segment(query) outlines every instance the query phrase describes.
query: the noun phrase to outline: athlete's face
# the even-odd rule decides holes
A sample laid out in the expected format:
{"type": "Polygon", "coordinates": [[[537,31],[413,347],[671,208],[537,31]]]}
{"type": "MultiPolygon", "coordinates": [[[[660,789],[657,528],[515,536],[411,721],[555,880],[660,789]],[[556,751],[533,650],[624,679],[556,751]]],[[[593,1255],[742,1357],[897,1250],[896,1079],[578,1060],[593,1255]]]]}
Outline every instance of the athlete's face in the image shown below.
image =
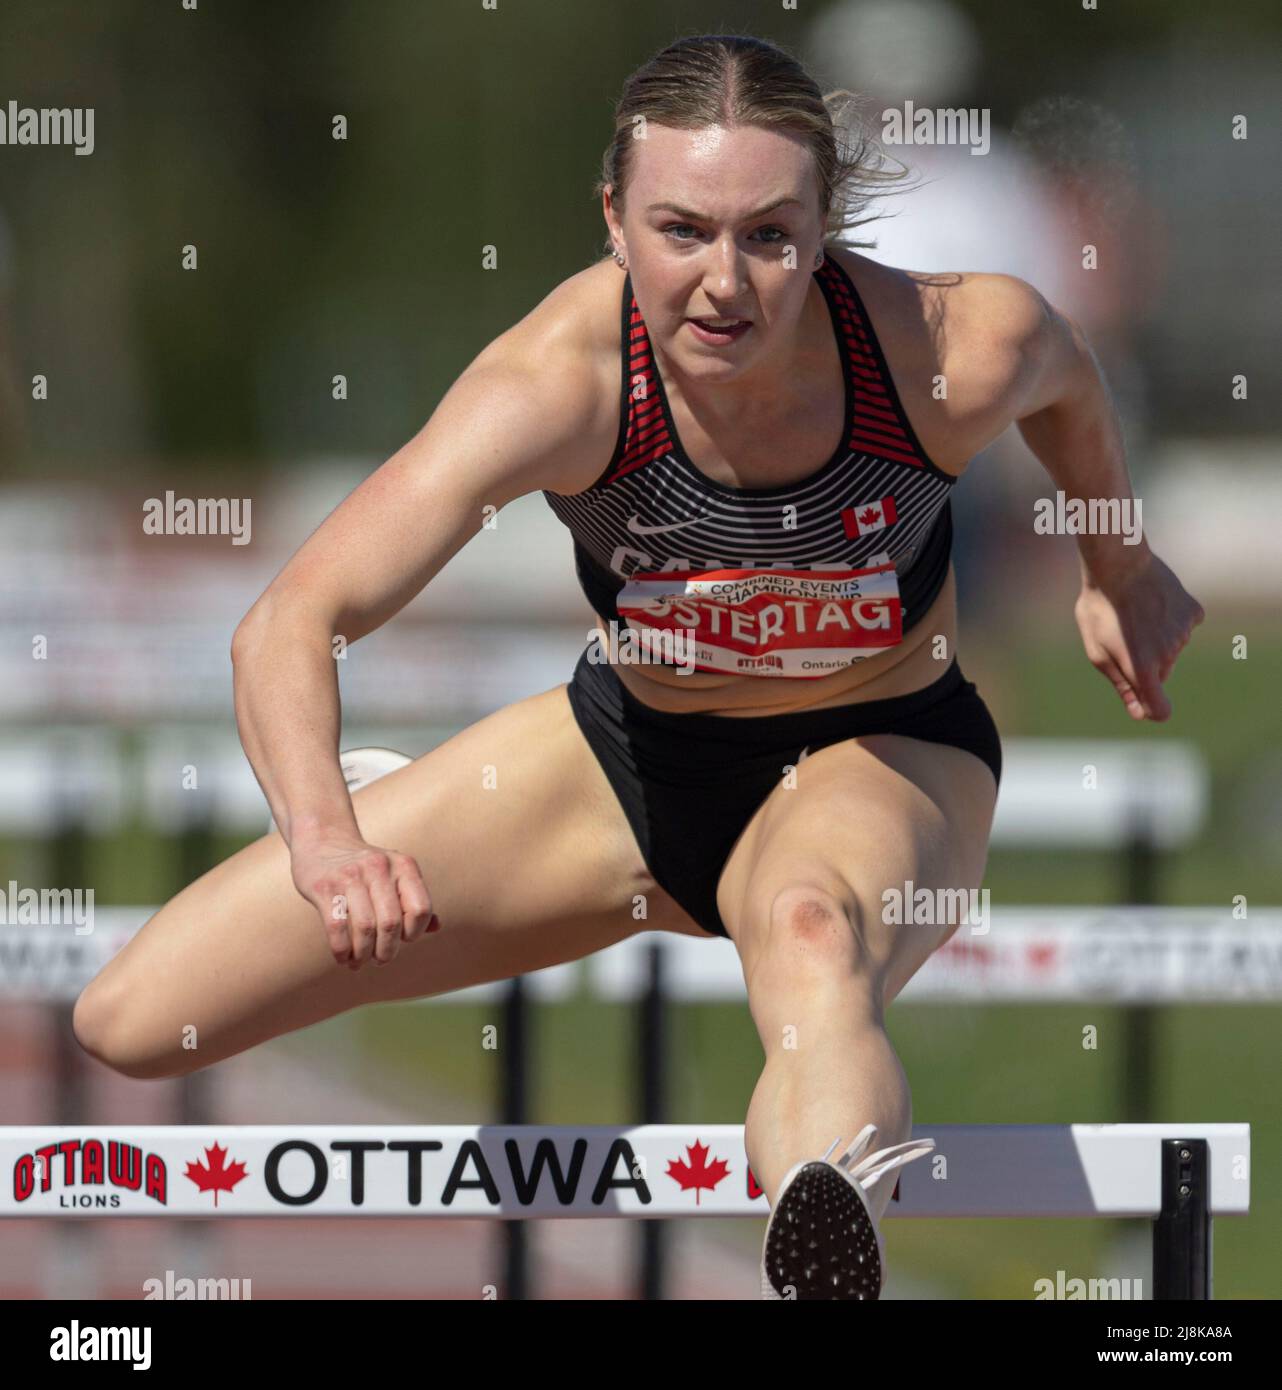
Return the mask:
{"type": "Polygon", "coordinates": [[[803,310],[824,231],[812,155],[802,140],[789,134],[752,127],[681,130],[649,123],[644,138],[636,140],[621,219],[607,191],[604,210],[616,245],[626,255],[637,303],[652,338],[683,369],[703,379],[731,379],[791,343],[803,310]]]}

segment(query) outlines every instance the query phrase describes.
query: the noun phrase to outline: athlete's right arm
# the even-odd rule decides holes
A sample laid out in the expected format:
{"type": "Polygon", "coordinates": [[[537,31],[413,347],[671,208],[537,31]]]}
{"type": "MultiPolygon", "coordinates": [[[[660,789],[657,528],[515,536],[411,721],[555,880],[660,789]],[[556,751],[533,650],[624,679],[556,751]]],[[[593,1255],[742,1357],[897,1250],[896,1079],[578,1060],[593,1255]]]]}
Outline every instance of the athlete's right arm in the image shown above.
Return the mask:
{"type": "Polygon", "coordinates": [[[568,333],[531,332],[527,320],[491,344],[454,383],[423,429],[349,495],[291,558],[238,626],[232,644],[236,716],[243,746],[289,848],[295,886],[320,912],[336,960],[356,968],[367,959],[391,960],[401,939],[410,941],[436,925],[418,867],[409,856],[367,845],[361,837],[339,762],[340,705],[335,653],[339,637],[350,645],[398,613],[481,527],[489,511],[536,489],[575,492],[593,481],[608,457],[617,427],[617,393],[604,392],[586,348],[567,341],[568,333]]]}

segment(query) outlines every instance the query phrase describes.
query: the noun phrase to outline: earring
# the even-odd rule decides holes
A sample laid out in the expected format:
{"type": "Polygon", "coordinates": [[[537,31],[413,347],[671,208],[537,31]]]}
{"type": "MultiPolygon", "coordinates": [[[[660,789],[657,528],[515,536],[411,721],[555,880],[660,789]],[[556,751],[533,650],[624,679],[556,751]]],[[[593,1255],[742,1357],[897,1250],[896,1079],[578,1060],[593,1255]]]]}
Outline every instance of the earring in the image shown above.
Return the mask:
{"type": "Polygon", "coordinates": [[[612,253],[614,259],[620,267],[626,267],[626,258],[620,254],[616,249],[612,253]]]}
{"type": "Polygon", "coordinates": [[[823,265],[825,258],[825,250],[821,247],[817,255],[815,266],[816,269],[823,265]]]}

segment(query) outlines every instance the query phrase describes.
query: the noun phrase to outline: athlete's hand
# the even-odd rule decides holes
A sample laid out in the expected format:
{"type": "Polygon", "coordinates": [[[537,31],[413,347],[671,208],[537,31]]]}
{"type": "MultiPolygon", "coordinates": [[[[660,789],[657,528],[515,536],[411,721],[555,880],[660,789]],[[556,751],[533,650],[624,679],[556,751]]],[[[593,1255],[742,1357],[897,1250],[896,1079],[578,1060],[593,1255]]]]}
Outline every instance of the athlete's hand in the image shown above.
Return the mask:
{"type": "Polygon", "coordinates": [[[441,926],[432,910],[430,896],[417,863],[410,856],[371,845],[356,836],[344,833],[316,836],[291,846],[291,874],[297,890],[319,911],[335,961],[355,970],[371,959],[379,965],[395,958],[401,941],[409,943],[441,926]]]}
{"type": "Polygon", "coordinates": [[[1163,721],[1171,716],[1171,704],[1162,688],[1194,628],[1204,620],[1205,612],[1161,559],[1150,553],[1144,562],[1118,580],[1104,583],[1087,580],[1073,609],[1089,661],[1111,681],[1133,719],[1163,721]]]}

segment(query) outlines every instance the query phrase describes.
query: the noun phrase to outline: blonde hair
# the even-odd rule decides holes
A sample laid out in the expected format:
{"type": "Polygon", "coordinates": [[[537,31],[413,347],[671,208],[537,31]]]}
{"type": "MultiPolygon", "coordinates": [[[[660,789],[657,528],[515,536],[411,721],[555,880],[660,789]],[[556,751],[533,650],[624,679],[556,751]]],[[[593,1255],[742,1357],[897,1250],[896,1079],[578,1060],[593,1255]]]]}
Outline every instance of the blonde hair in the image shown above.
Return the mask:
{"type": "Polygon", "coordinates": [[[867,210],[875,197],[904,190],[912,171],[899,161],[892,162],[863,120],[860,97],[842,88],[825,96],[798,60],[775,45],[748,35],[694,35],[675,41],[629,75],[614,110],[614,136],[605,153],[594,193],[598,199],[607,185],[613,186],[613,204],[622,214],[636,132],[646,121],[689,131],[717,124],[729,127],[753,126],[789,132],[805,141],[811,152],[818,183],[825,243],[833,239],[855,247],[871,247],[875,242],[850,240],[848,233],[883,216],[867,210]]]}

